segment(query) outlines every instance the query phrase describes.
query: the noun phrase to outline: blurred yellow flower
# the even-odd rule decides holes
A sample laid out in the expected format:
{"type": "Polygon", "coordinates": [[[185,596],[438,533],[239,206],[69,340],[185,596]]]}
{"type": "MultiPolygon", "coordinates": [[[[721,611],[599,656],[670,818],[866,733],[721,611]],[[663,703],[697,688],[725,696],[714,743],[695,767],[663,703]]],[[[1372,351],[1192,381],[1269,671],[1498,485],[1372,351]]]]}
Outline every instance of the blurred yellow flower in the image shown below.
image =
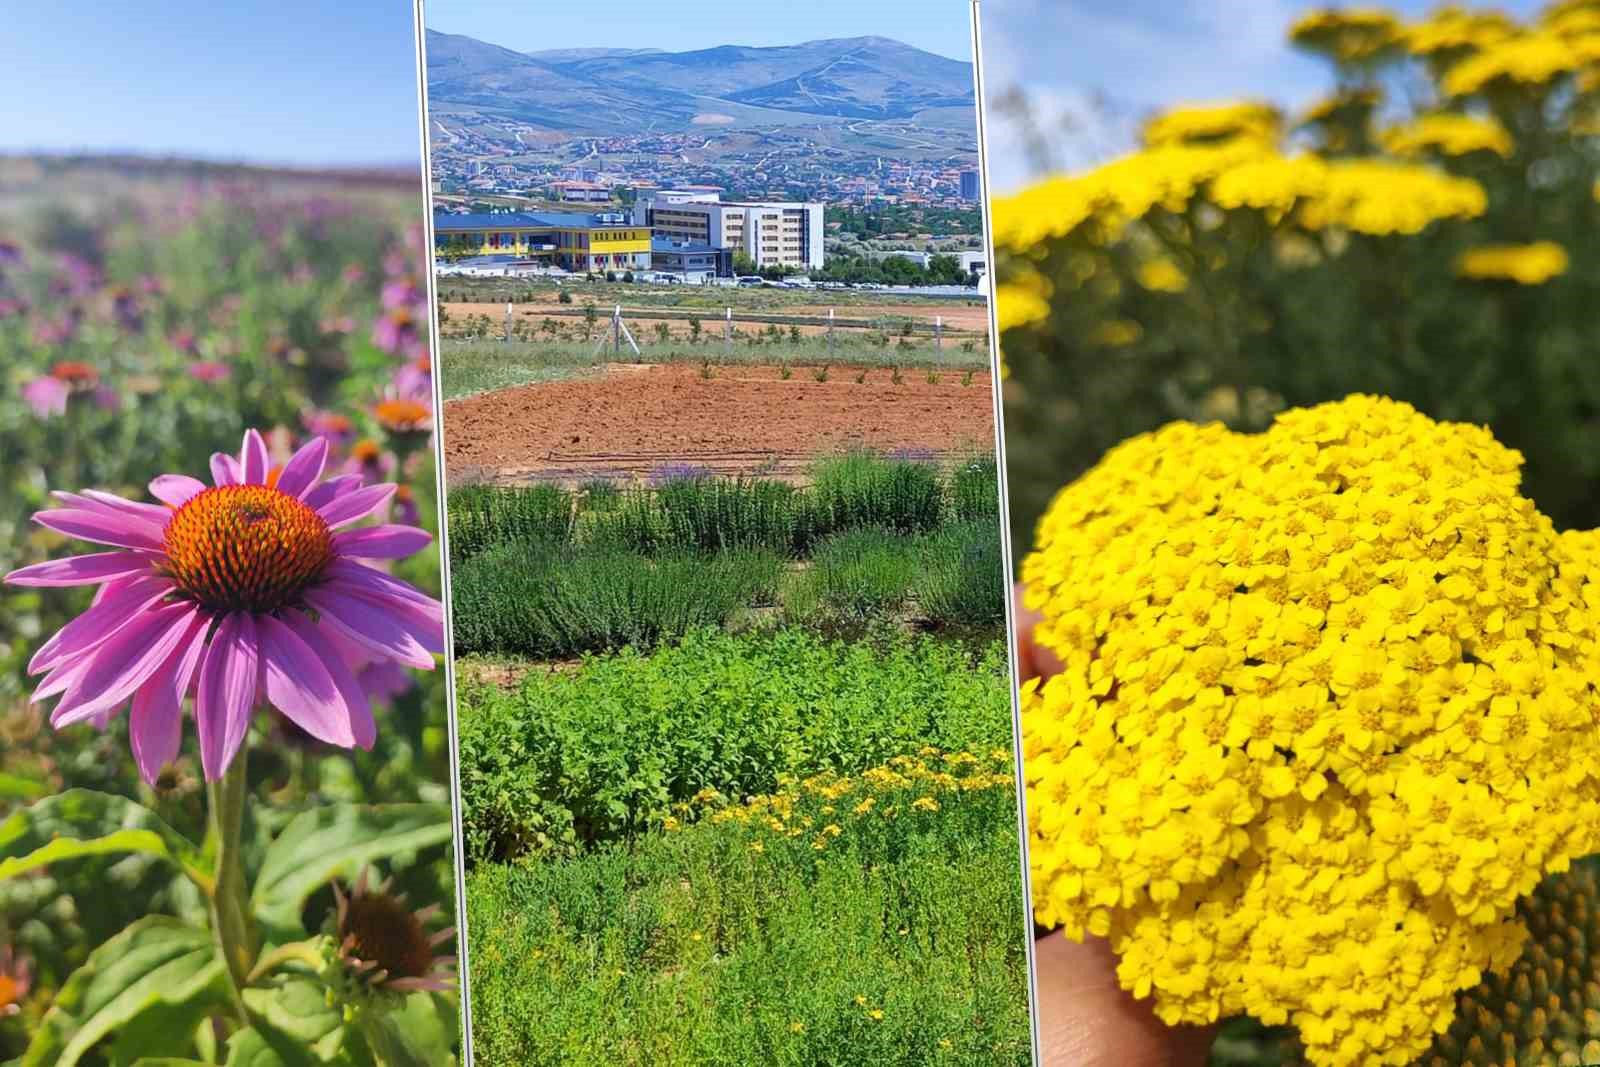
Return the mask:
{"type": "Polygon", "coordinates": [[[1418,156],[1432,150],[1447,156],[1461,156],[1480,151],[1490,151],[1504,158],[1511,156],[1514,146],[1509,132],[1495,120],[1468,115],[1442,113],[1422,116],[1403,126],[1392,127],[1383,134],[1382,143],[1387,150],[1398,156],[1418,156]]]}
{"type": "Polygon", "coordinates": [[[996,312],[999,328],[1002,333],[1019,326],[1029,325],[1047,319],[1050,314],[1050,298],[1051,288],[1048,280],[1036,272],[1026,272],[1013,279],[999,284],[995,289],[996,312]]]}
{"type": "Polygon", "coordinates": [[[1539,285],[1565,272],[1568,265],[1568,255],[1561,246],[1553,242],[1542,241],[1529,244],[1488,245],[1468,250],[1459,256],[1455,264],[1458,275],[1472,279],[1513,281],[1523,285],[1539,285]]]}
{"type": "Polygon", "coordinates": [[[1169,259],[1162,258],[1149,261],[1141,265],[1138,272],[1138,280],[1140,285],[1148,290],[1160,292],[1177,293],[1184,291],[1188,285],[1188,280],[1180,268],[1169,259]]]}
{"type": "Polygon", "coordinates": [[[1426,18],[1404,28],[1402,36],[1406,49],[1414,55],[1430,57],[1450,57],[1486,47],[1512,36],[1516,31],[1515,23],[1502,12],[1470,10],[1456,5],[1449,5],[1438,9],[1426,18]]]}
{"type": "Polygon", "coordinates": [[[1093,345],[1107,347],[1125,347],[1139,341],[1143,335],[1143,329],[1138,323],[1130,320],[1112,319],[1100,322],[1088,332],[1086,340],[1093,345]]]}
{"type": "Polygon", "coordinates": [[[1442,78],[1440,85],[1446,96],[1456,97],[1488,92],[1500,87],[1543,87],[1563,76],[1579,70],[1600,56],[1600,38],[1568,38],[1552,32],[1532,32],[1506,38],[1491,44],[1452,67],[1442,78]]]}
{"type": "Polygon", "coordinates": [[[1275,107],[1257,101],[1182,106],[1166,110],[1147,120],[1142,129],[1142,142],[1147,148],[1206,145],[1241,138],[1276,144],[1281,135],[1281,115],[1275,107]]]}
{"type": "Polygon", "coordinates": [[[1356,63],[1372,59],[1402,40],[1400,23],[1392,13],[1378,8],[1316,9],[1301,17],[1290,28],[1290,40],[1297,45],[1326,55],[1338,61],[1356,63]]]}

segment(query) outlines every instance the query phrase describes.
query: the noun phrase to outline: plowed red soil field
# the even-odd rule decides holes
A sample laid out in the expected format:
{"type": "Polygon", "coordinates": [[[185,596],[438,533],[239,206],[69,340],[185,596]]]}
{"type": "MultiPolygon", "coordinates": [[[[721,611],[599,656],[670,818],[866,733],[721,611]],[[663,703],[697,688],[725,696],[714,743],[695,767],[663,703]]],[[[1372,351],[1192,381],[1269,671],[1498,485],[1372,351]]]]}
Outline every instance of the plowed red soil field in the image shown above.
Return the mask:
{"type": "Polygon", "coordinates": [[[452,483],[470,480],[512,484],[540,481],[575,482],[593,476],[643,477],[669,464],[690,463],[719,474],[761,473],[801,480],[815,456],[855,447],[942,455],[993,447],[993,406],[989,373],[977,372],[963,385],[964,372],[946,372],[933,384],[924,372],[907,371],[897,385],[889,368],[867,370],[865,382],[857,382],[858,368],[834,368],[826,381],[815,381],[814,368],[796,366],[786,381],[775,366],[720,366],[708,380],[697,364],[611,365],[599,376],[503,389],[445,403],[444,446],[447,475],[452,483]]]}

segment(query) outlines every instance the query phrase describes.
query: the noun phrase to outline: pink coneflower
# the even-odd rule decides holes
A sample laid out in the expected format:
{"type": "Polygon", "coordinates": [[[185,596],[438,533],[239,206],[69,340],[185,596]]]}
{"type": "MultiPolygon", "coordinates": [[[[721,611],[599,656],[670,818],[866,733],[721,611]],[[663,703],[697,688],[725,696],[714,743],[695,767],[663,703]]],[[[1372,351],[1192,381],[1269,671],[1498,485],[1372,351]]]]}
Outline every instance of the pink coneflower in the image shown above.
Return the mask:
{"type": "Polygon", "coordinates": [[[326,437],[334,449],[341,449],[348,445],[354,434],[354,424],[348,416],[337,412],[312,409],[302,413],[301,422],[310,434],[326,437]]]}
{"type": "Polygon", "coordinates": [[[0,297],[0,320],[12,317],[19,317],[26,314],[29,309],[29,305],[25,299],[18,297],[0,297]]]}
{"type": "Polygon", "coordinates": [[[37,418],[45,418],[64,415],[71,390],[67,384],[52,376],[46,375],[31,379],[22,386],[20,392],[22,398],[37,418]]]}
{"type": "Polygon", "coordinates": [[[95,604],[44,643],[29,664],[29,673],[47,672],[33,699],[61,696],[51,718],[57,728],[85,721],[102,727],[131,700],[130,737],[142,774],[149,782],[179,751],[182,701],[191,691],[205,777],[219,780],[239,751],[257,705],[268,702],[312,735],[339,747],[372,747],[376,727],[368,700],[326,635],[334,632],[381,657],[430,670],[443,646],[442,605],[409,585],[358,561],[402,558],[430,543],[427,532],[392,524],[345,530],[387,503],[394,485],[362,486],[357,476],[321,480],[329,445],[315,437],[279,469],[270,468],[266,443],[254,429],[246,433],[239,458],[219,453],[211,458],[212,487],[185,475],[167,474],[149,483],[158,504],[129,501],[104,492],[55,493],[65,506],[35,514],[35,521],[62,534],[118,549],[33,565],[6,575],[12,584],[35,586],[101,585],[95,604]]]}
{"type": "Polygon", "coordinates": [[[345,282],[351,284],[357,284],[364,280],[366,276],[366,270],[360,263],[353,263],[348,265],[343,269],[342,276],[345,282]]]}
{"type": "Polygon", "coordinates": [[[338,953],[348,972],[368,987],[406,993],[420,990],[447,991],[454,987],[455,975],[450,971],[456,960],[455,955],[435,955],[436,950],[455,936],[453,928],[429,934],[427,926],[442,910],[436,903],[412,912],[404,895],[390,892],[390,879],[375,888],[368,887],[368,869],[363,867],[349,896],[333,883],[337,907],[334,919],[334,935],[338,941],[338,953]]]}
{"type": "Polygon", "coordinates": [[[425,352],[397,371],[393,380],[396,391],[401,395],[409,396],[414,399],[426,397],[431,401],[432,392],[431,369],[431,357],[425,352]]]}
{"type": "Polygon", "coordinates": [[[43,346],[63,345],[73,340],[76,336],[82,316],[74,311],[52,319],[42,319],[36,323],[33,332],[34,343],[43,346]]]}
{"type": "Polygon", "coordinates": [[[193,356],[198,354],[199,348],[198,340],[193,332],[188,330],[180,330],[173,333],[168,341],[176,351],[185,356],[193,356]]]}
{"type": "Polygon", "coordinates": [[[401,485],[397,488],[392,505],[391,516],[394,521],[401,524],[413,526],[420,526],[420,516],[414,493],[408,485],[401,485]]]}
{"type": "Polygon", "coordinates": [[[199,381],[209,384],[215,384],[227,380],[231,375],[231,369],[228,364],[216,361],[199,361],[190,364],[187,368],[187,374],[199,381]]]}
{"type": "Polygon", "coordinates": [[[361,477],[366,484],[380,482],[392,475],[398,464],[397,458],[391,453],[385,453],[381,446],[373,440],[364,438],[356,442],[351,448],[344,468],[345,473],[361,477]]]}
{"type": "Polygon", "coordinates": [[[420,349],[423,324],[411,307],[400,306],[386,312],[373,324],[372,343],[383,351],[392,355],[414,358],[420,349]]]}

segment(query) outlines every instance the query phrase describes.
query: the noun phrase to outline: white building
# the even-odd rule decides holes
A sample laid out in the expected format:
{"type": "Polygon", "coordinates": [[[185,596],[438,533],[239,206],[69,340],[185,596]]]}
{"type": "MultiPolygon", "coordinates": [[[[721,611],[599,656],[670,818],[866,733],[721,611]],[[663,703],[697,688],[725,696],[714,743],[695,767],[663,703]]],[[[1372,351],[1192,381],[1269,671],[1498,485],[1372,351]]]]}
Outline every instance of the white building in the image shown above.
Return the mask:
{"type": "Polygon", "coordinates": [[[633,207],[633,224],[650,226],[654,235],[675,241],[700,243],[746,253],[759,268],[774,267],[820,269],[824,262],[824,206],[819,203],[722,201],[718,193],[689,190],[665,190],[638,199],[633,207]]]}

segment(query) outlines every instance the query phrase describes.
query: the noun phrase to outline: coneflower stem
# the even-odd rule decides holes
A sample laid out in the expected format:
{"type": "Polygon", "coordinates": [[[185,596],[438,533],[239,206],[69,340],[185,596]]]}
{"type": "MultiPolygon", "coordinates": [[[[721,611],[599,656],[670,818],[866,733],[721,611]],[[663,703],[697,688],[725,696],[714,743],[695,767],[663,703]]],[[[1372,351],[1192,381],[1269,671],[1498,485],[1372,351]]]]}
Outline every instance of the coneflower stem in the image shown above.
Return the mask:
{"type": "Polygon", "coordinates": [[[248,1026],[248,1014],[241,996],[257,954],[254,926],[247,898],[241,856],[246,780],[246,746],[242,746],[220,781],[207,782],[209,831],[216,846],[215,886],[210,901],[213,935],[229,976],[230,995],[241,1023],[248,1026]]]}

